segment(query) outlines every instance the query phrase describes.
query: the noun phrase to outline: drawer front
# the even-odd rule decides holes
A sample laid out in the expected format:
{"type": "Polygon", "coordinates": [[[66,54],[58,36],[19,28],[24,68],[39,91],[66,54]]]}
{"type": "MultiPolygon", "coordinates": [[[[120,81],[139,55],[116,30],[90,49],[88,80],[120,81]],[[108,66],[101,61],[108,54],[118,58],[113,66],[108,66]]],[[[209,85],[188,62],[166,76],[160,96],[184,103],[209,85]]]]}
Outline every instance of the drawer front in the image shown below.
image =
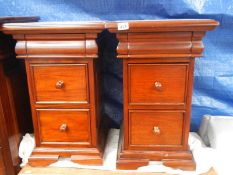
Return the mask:
{"type": "Polygon", "coordinates": [[[186,87],[188,75],[188,64],[129,64],[128,67],[129,75],[128,79],[129,87],[129,104],[132,105],[179,105],[185,103],[186,87]]]}
{"type": "Polygon", "coordinates": [[[40,138],[42,145],[43,143],[44,142],[90,142],[90,111],[85,109],[81,110],[66,110],[60,109],[62,110],[37,110],[38,117],[39,123],[40,138]]]}
{"type": "Polygon", "coordinates": [[[39,64],[32,64],[33,77],[35,90],[35,99],[37,103],[70,103],[68,102],[77,103],[89,103],[88,77],[88,68],[87,64],[45,64],[47,65],[39,64]]]}
{"type": "Polygon", "coordinates": [[[184,117],[184,113],[182,112],[178,112],[174,111],[170,112],[166,112],[147,110],[131,110],[129,113],[130,145],[181,145],[182,143],[183,121],[184,117]]]}

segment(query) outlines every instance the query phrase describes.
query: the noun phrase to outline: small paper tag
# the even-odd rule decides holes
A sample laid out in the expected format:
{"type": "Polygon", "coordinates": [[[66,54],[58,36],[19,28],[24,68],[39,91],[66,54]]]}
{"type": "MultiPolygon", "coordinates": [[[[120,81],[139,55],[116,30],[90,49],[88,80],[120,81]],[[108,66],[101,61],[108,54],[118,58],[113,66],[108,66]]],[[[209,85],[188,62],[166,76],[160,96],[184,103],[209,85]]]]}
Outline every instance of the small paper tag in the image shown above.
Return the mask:
{"type": "Polygon", "coordinates": [[[118,25],[118,30],[128,30],[129,29],[129,25],[128,22],[123,22],[125,23],[120,23],[116,24],[118,25]]]}

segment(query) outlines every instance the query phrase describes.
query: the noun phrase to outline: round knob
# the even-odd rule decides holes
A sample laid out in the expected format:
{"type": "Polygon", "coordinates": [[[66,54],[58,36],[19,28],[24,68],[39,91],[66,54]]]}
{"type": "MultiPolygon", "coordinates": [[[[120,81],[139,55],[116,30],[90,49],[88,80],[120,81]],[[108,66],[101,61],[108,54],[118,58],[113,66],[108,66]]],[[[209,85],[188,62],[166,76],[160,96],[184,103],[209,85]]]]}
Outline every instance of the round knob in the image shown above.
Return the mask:
{"type": "Polygon", "coordinates": [[[157,90],[161,90],[162,89],[162,85],[161,82],[157,81],[154,83],[154,85],[157,90]]]}
{"type": "Polygon", "coordinates": [[[57,89],[62,89],[64,86],[64,82],[62,80],[58,80],[60,81],[57,81],[55,86],[56,86],[57,89]]]}
{"type": "Polygon", "coordinates": [[[160,133],[160,128],[158,126],[154,126],[153,128],[153,132],[155,135],[159,135],[160,133]]]}
{"type": "Polygon", "coordinates": [[[66,131],[68,127],[67,124],[62,124],[59,129],[60,129],[61,132],[65,132],[66,131]]]}

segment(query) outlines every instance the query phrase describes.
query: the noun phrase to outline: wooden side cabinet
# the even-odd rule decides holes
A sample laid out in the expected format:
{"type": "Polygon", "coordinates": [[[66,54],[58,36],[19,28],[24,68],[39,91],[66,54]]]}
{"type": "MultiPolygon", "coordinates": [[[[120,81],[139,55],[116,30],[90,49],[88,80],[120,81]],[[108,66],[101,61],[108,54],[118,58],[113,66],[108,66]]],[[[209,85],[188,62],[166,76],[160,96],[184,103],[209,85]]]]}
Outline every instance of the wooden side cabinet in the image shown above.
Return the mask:
{"type": "Polygon", "coordinates": [[[20,160],[18,154],[18,147],[23,135],[26,132],[31,132],[32,126],[31,128],[30,111],[28,110],[29,106],[29,102],[26,85],[26,77],[24,73],[23,67],[17,59],[16,61],[14,49],[15,43],[10,35],[8,36],[2,33],[2,26],[4,23],[15,22],[22,22],[37,21],[39,17],[0,17],[0,175],[14,175],[18,172],[19,168],[20,160]]]}
{"type": "Polygon", "coordinates": [[[117,57],[123,59],[123,69],[124,121],[121,130],[121,136],[119,146],[117,165],[117,169],[137,169],[139,166],[148,165],[150,160],[160,160],[166,166],[188,170],[195,170],[195,164],[188,145],[188,137],[190,125],[191,102],[193,81],[194,57],[200,57],[203,50],[202,38],[206,32],[215,28],[219,23],[213,20],[168,20],[166,21],[127,21],[107,23],[106,27],[112,32],[117,33],[117,38],[119,42],[117,50],[118,55],[117,57]],[[129,26],[124,30],[118,30],[120,25],[129,26]]]}
{"type": "Polygon", "coordinates": [[[101,113],[100,99],[101,95],[99,90],[100,76],[100,59],[98,59],[98,47],[96,41],[97,36],[104,28],[104,23],[98,22],[67,22],[62,23],[38,23],[16,24],[7,24],[3,26],[4,33],[11,34],[17,41],[16,48],[17,58],[25,60],[30,97],[36,143],[36,147],[29,159],[30,166],[46,166],[56,161],[62,157],[69,157],[73,161],[81,164],[96,165],[102,164],[102,158],[107,132],[106,119],[103,120],[101,113]]]}

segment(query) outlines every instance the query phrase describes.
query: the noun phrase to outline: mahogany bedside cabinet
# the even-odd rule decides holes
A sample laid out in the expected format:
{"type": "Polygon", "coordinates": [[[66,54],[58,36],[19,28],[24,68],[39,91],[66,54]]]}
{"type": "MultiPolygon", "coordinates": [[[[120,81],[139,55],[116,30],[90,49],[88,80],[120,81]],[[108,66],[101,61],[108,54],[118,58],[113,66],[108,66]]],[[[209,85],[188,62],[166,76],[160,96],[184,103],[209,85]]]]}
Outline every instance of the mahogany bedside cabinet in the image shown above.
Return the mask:
{"type": "Polygon", "coordinates": [[[13,23],[4,25],[3,29],[6,34],[12,34],[17,41],[16,49],[17,58],[25,60],[33,121],[34,131],[36,142],[36,147],[33,151],[28,163],[32,166],[46,166],[56,161],[60,158],[67,157],[73,161],[81,164],[96,165],[102,164],[102,155],[104,147],[106,134],[103,117],[100,115],[101,111],[100,107],[99,74],[100,59],[98,59],[98,47],[96,41],[97,36],[104,28],[104,23],[100,22],[52,22],[44,23],[41,22],[37,23],[29,23],[25,24],[21,23],[13,23]]]}
{"type": "Polygon", "coordinates": [[[27,93],[26,76],[24,72],[24,67],[19,60],[16,60],[15,55],[14,49],[15,43],[11,36],[8,36],[2,33],[2,26],[4,23],[15,22],[29,22],[36,21],[40,18],[36,17],[0,17],[0,175],[16,175],[20,168],[20,159],[18,155],[18,147],[23,134],[32,130],[32,124],[30,115],[29,98],[27,93]]]}
{"type": "Polygon", "coordinates": [[[188,170],[195,170],[195,164],[192,154],[189,150],[188,140],[190,125],[191,102],[193,81],[194,58],[201,56],[203,49],[202,39],[206,32],[215,28],[219,23],[213,20],[165,20],[163,21],[131,21],[113,22],[106,25],[110,32],[117,33],[117,38],[119,41],[117,51],[118,55],[117,57],[123,59],[123,69],[124,121],[121,130],[119,145],[117,165],[117,169],[135,169],[141,166],[148,165],[149,160],[160,161],[166,166],[188,170]]]}

